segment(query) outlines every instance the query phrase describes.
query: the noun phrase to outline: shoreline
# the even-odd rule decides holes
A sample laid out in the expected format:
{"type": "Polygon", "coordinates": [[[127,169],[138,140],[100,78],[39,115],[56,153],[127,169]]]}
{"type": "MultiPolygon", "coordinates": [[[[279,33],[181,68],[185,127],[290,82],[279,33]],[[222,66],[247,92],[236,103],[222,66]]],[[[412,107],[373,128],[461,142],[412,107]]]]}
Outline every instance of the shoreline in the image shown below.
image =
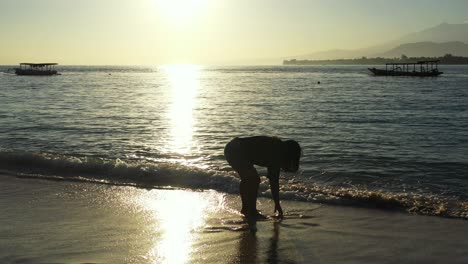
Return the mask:
{"type": "MultiPolygon", "coordinates": [[[[397,193],[383,193],[370,190],[356,190],[337,187],[330,187],[316,186],[305,189],[312,190],[319,199],[313,200],[305,199],[301,193],[295,193],[299,190],[304,190],[303,186],[290,186],[292,187],[280,194],[280,198],[284,201],[286,200],[314,204],[325,204],[331,206],[340,206],[397,212],[405,214],[468,220],[468,217],[464,211],[453,211],[454,207],[462,209],[465,204],[463,201],[456,201],[440,199],[431,199],[431,197],[418,196],[413,194],[397,193]],[[328,198],[321,197],[322,195],[326,197],[333,195],[328,198]],[[448,207],[449,203],[452,207],[448,207]]],[[[13,177],[20,179],[31,179],[52,181],[59,182],[72,182],[125,187],[131,187],[148,190],[171,190],[192,191],[196,192],[213,190],[221,193],[232,194],[237,194],[237,185],[233,186],[227,190],[213,189],[205,186],[199,188],[188,185],[177,185],[159,186],[136,181],[109,181],[105,179],[94,178],[85,176],[73,177],[50,175],[41,175],[20,173],[15,175],[8,171],[0,171],[0,176],[13,177]]],[[[269,188],[262,182],[259,195],[259,198],[270,199],[269,188]]]]}
{"type": "MultiPolygon", "coordinates": [[[[468,224],[465,220],[405,214],[390,211],[289,201],[282,202],[286,217],[283,221],[262,221],[257,223],[258,231],[255,235],[243,230],[241,218],[237,212],[240,200],[237,196],[210,191],[204,191],[145,189],[122,186],[99,185],[91,183],[46,181],[1,176],[0,203],[4,213],[0,217],[0,262],[21,261],[25,263],[50,262],[130,262],[142,263],[168,261],[172,262],[207,263],[218,262],[237,263],[241,262],[276,263],[428,263],[466,263],[468,259],[468,243],[464,234],[468,233],[468,224]]],[[[270,199],[260,198],[258,204],[261,211],[267,214],[273,209],[270,199]]]]}

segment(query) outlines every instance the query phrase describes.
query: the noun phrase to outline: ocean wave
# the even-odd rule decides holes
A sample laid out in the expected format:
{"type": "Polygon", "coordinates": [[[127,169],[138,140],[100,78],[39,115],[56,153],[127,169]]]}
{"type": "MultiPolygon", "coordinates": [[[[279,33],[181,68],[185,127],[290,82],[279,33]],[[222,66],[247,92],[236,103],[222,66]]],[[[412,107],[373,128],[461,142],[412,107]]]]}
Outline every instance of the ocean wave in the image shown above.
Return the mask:
{"type": "Polygon", "coordinates": [[[425,195],[416,193],[397,193],[381,190],[371,190],[364,188],[333,186],[307,186],[300,183],[290,183],[288,189],[283,191],[283,196],[287,196],[290,199],[305,201],[320,202],[331,204],[344,205],[351,205],[368,207],[382,209],[399,210],[424,215],[437,216],[468,219],[468,201],[453,197],[445,197],[434,194],[429,194],[425,195]]]}
{"type": "MultiPolygon", "coordinates": [[[[239,180],[234,172],[210,169],[204,169],[171,162],[160,162],[140,160],[109,159],[98,157],[57,155],[48,153],[31,153],[9,152],[0,152],[0,172],[22,178],[31,178],[99,183],[99,184],[124,185],[147,188],[186,188],[198,190],[203,189],[212,189],[223,192],[232,193],[238,193],[239,180]]],[[[281,199],[320,203],[371,207],[383,209],[400,210],[418,214],[468,219],[468,202],[455,197],[445,197],[438,195],[426,195],[411,193],[395,193],[383,190],[369,190],[364,187],[348,187],[307,184],[295,178],[291,179],[281,178],[281,199]]],[[[271,197],[268,180],[264,178],[260,185],[260,196],[271,197]]]]}
{"type": "Polygon", "coordinates": [[[61,155],[45,153],[38,154],[34,153],[4,152],[0,152],[0,169],[14,174],[21,177],[31,177],[48,179],[77,180],[90,181],[111,184],[123,184],[149,188],[158,187],[171,187],[201,189],[214,189],[230,193],[237,192],[238,185],[239,181],[233,173],[224,172],[220,173],[213,170],[205,170],[197,168],[169,162],[163,163],[159,163],[148,161],[142,161],[115,159],[109,159],[97,157],[82,157],[61,155]]]}

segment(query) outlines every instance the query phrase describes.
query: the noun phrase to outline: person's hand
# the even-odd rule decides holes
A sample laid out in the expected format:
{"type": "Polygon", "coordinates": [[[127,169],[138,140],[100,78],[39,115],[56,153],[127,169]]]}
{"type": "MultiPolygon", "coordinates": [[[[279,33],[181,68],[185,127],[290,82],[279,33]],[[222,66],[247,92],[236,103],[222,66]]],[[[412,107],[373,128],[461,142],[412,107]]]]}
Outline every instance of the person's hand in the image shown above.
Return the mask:
{"type": "Polygon", "coordinates": [[[275,205],[275,208],[274,213],[278,212],[278,218],[282,219],[283,217],[283,212],[280,204],[276,204],[278,205],[275,205]]]}

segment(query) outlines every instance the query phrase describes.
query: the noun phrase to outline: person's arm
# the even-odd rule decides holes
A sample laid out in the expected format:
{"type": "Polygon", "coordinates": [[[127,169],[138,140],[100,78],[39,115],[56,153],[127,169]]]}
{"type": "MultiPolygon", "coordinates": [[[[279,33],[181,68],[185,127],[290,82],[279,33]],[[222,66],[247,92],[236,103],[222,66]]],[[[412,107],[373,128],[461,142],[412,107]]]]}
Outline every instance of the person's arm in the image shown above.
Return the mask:
{"type": "Polygon", "coordinates": [[[279,197],[279,181],[280,169],[278,168],[268,168],[268,175],[270,186],[271,191],[275,206],[274,213],[278,212],[278,215],[281,219],[283,216],[283,212],[280,204],[279,197]]]}

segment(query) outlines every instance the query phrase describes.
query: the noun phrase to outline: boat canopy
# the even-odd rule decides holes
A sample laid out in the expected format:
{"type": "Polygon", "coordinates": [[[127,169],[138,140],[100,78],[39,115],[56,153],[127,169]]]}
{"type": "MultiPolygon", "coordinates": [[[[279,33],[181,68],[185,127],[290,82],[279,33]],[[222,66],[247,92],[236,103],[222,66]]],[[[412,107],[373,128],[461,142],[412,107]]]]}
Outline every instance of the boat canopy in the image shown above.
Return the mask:
{"type": "Polygon", "coordinates": [[[390,63],[386,63],[385,70],[381,69],[371,68],[368,69],[376,75],[391,76],[437,76],[443,73],[438,70],[439,60],[428,60],[426,61],[408,62],[390,63]],[[419,68],[419,71],[416,70],[419,68]]]}
{"type": "Polygon", "coordinates": [[[15,73],[18,75],[51,75],[58,74],[54,67],[59,64],[57,63],[20,63],[20,64],[19,68],[15,68],[15,73]]]}

